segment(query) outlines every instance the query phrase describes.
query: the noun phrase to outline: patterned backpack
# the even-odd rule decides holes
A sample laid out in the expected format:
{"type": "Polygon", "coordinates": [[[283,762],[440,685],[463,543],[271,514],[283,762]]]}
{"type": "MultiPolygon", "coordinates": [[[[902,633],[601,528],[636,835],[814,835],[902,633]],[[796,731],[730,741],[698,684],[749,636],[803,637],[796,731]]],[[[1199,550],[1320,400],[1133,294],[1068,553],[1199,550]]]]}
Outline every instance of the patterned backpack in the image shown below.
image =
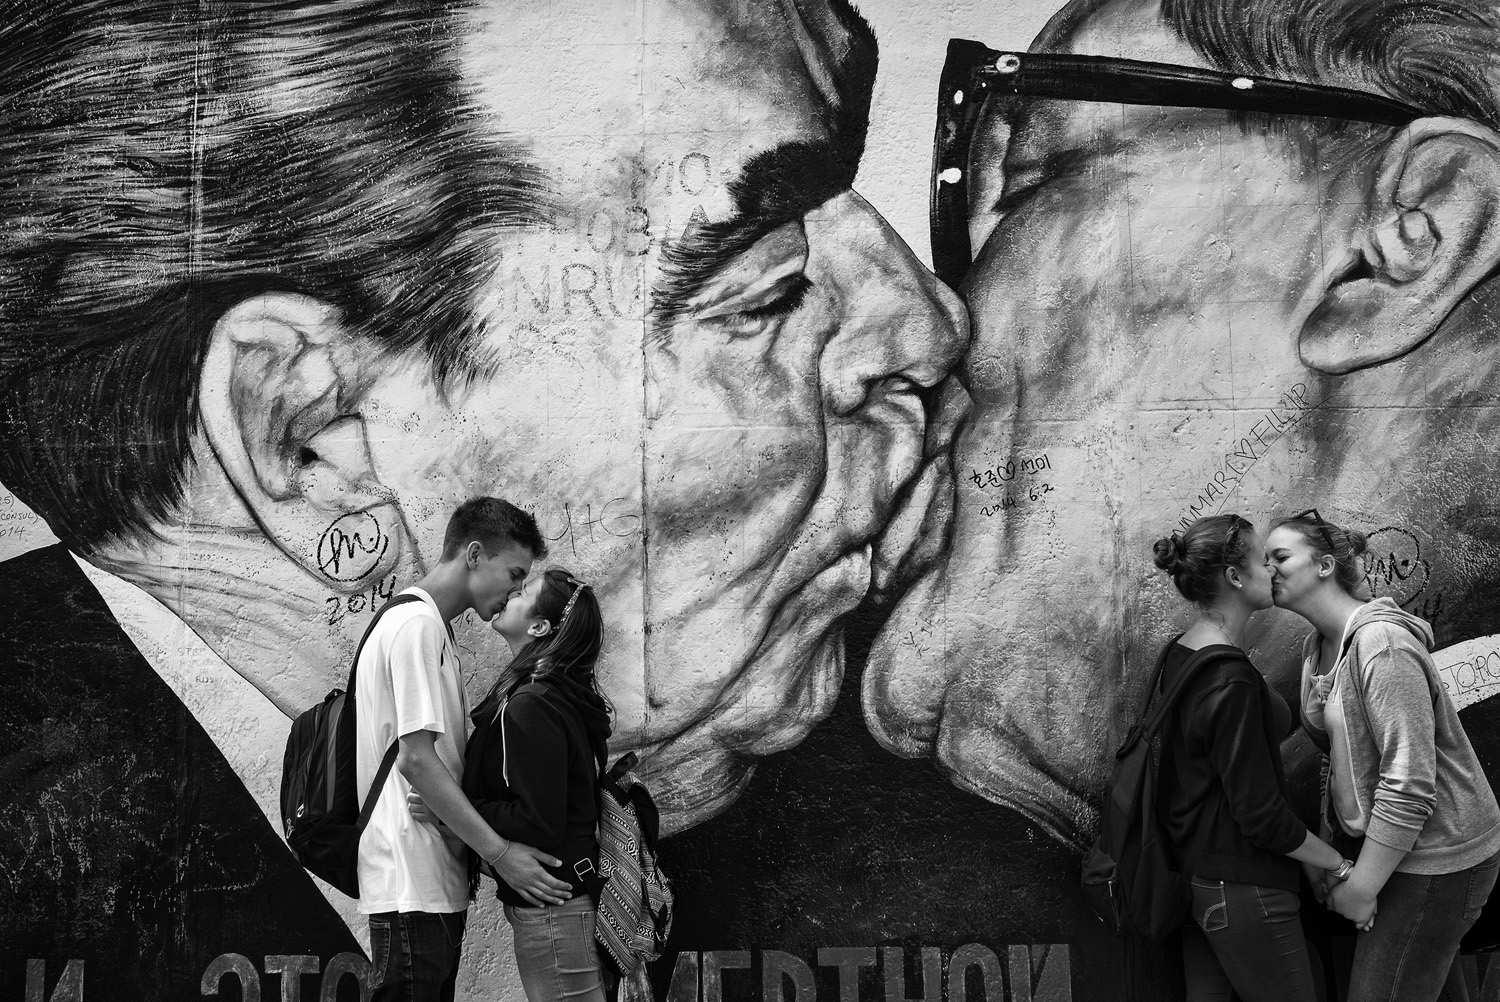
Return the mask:
{"type": "Polygon", "coordinates": [[[597,832],[600,853],[599,874],[604,882],[598,896],[594,934],[603,958],[623,978],[629,979],[643,971],[645,963],[660,957],[670,931],[674,898],[670,882],[659,866],[657,849],[659,813],[648,791],[629,771],[638,761],[634,752],[624,755],[600,780],[599,813],[597,832]]]}

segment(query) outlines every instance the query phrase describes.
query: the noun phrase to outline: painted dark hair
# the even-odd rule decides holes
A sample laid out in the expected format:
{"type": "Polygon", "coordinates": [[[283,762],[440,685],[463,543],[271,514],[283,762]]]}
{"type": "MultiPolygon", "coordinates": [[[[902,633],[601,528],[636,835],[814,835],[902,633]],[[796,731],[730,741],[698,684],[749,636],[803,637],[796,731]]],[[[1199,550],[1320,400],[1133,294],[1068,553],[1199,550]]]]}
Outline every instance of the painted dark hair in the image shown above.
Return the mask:
{"type": "Polygon", "coordinates": [[[1335,563],[1335,579],[1352,596],[1359,597],[1365,593],[1365,569],[1361,558],[1368,548],[1367,536],[1362,532],[1342,527],[1330,522],[1316,518],[1311,514],[1303,514],[1277,522],[1274,528],[1286,528],[1296,531],[1308,545],[1316,557],[1333,556],[1335,563]]]}
{"type": "Polygon", "coordinates": [[[554,674],[563,674],[585,684],[603,697],[595,677],[595,666],[603,641],[602,614],[592,587],[578,582],[568,570],[553,567],[545,572],[533,612],[553,625],[552,632],[528,642],[500,674],[486,696],[485,701],[497,695],[505,699],[522,684],[554,674]]]}
{"type": "Polygon", "coordinates": [[[1183,532],[1159,539],[1153,544],[1154,564],[1170,575],[1177,590],[1190,602],[1203,605],[1213,600],[1223,586],[1222,569],[1229,567],[1243,567],[1250,550],[1254,526],[1248,521],[1236,514],[1204,516],[1192,522],[1183,532]]]}
{"type": "Polygon", "coordinates": [[[167,519],[180,502],[198,418],[198,386],[211,331],[226,309],[267,291],[301,293],[336,307],[349,330],[366,338],[373,352],[426,359],[439,383],[486,373],[470,304],[496,264],[470,233],[536,223],[550,212],[542,178],[520,145],[481,132],[451,49],[459,27],[449,0],[351,0],[333,5],[261,1],[188,5],[164,0],[15,0],[0,9],[0,86],[8,116],[0,137],[0,379],[0,480],[45,519],[60,539],[86,552],[167,519]]]}
{"type": "Polygon", "coordinates": [[[1224,70],[1374,90],[1436,113],[1457,116],[1500,129],[1500,95],[1493,84],[1500,72],[1500,12],[1493,5],[1457,0],[1267,0],[1162,0],[1163,19],[1199,53],[1224,70]]]}

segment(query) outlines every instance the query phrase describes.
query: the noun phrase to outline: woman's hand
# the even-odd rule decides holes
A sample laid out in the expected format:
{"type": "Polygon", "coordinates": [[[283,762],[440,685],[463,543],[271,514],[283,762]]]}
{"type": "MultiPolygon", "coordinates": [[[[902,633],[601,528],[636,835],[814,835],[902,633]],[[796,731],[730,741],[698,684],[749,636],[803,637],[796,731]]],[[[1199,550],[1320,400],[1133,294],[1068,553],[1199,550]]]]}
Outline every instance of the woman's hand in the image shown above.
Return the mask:
{"type": "Polygon", "coordinates": [[[1314,896],[1318,903],[1324,903],[1329,889],[1328,880],[1332,875],[1327,871],[1313,863],[1303,862],[1301,865],[1304,875],[1312,889],[1314,896]]]}
{"type": "Polygon", "coordinates": [[[408,810],[414,819],[422,823],[433,825],[438,828],[440,832],[446,833],[447,828],[435,813],[431,811],[417,792],[411,791],[407,795],[408,810]]]}
{"type": "Polygon", "coordinates": [[[1377,908],[1376,894],[1365,889],[1358,881],[1352,879],[1346,881],[1329,891],[1327,902],[1329,907],[1350,920],[1362,931],[1368,932],[1372,928],[1377,908]]]}

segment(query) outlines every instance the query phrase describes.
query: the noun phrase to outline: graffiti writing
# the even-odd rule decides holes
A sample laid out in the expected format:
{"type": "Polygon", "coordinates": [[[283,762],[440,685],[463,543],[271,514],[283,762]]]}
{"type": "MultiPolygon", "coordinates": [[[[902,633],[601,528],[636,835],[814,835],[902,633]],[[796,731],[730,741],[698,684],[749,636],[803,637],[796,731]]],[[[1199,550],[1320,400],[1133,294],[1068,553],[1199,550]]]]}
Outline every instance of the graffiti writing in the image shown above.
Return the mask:
{"type": "Polygon", "coordinates": [[[1319,402],[1309,400],[1307,384],[1297,383],[1283,393],[1277,402],[1262,415],[1219,461],[1219,468],[1214,471],[1177,523],[1183,530],[1200,516],[1217,511],[1235,488],[1242,483],[1252,467],[1267,455],[1274,444],[1290,429],[1298,424],[1319,402]]]}
{"type": "Polygon", "coordinates": [[[987,490],[1002,487],[1018,476],[1031,476],[1054,469],[1047,454],[1041,456],[1019,460],[1011,459],[984,470],[973,469],[968,478],[978,489],[987,490]]]}
{"type": "Polygon", "coordinates": [[[641,519],[639,512],[632,510],[619,510],[629,502],[627,498],[617,497],[604,504],[596,517],[592,503],[586,503],[581,511],[568,502],[564,503],[562,513],[562,529],[555,535],[543,534],[550,544],[567,538],[572,555],[576,556],[578,539],[581,533],[590,542],[594,542],[596,527],[607,536],[618,538],[628,538],[638,531],[641,519]]]}
{"type": "Polygon", "coordinates": [[[359,581],[374,571],[389,548],[390,540],[374,515],[366,511],[348,513],[334,521],[324,532],[318,544],[317,559],[319,569],[331,580],[350,582],[359,581]]]}
{"type": "Polygon", "coordinates": [[[1460,661],[1440,665],[1438,671],[1445,690],[1451,697],[1463,705],[1472,700],[1461,699],[1480,690],[1485,690],[1500,684],[1500,650],[1491,649],[1473,654],[1460,661]]]}
{"type": "Polygon", "coordinates": [[[1027,486],[1024,491],[1007,492],[997,503],[979,507],[980,516],[990,517],[1029,502],[1036,502],[1043,499],[1045,495],[1054,492],[1055,488],[1049,482],[1037,482],[1027,486]]]}
{"type": "Polygon", "coordinates": [[[334,626],[347,615],[356,615],[366,611],[376,610],[395,593],[395,574],[390,574],[375,582],[369,589],[354,594],[329,596],[325,599],[326,613],[328,617],[327,625],[334,626]]]}
{"type": "Polygon", "coordinates": [[[509,271],[506,287],[508,291],[500,304],[523,317],[553,315],[641,319],[644,315],[643,279],[639,268],[623,264],[613,268],[576,262],[555,269],[550,261],[537,264],[519,264],[509,271]]]}
{"type": "Polygon", "coordinates": [[[1367,538],[1368,544],[1364,559],[1366,582],[1375,597],[1391,597],[1404,608],[1422,593],[1428,584],[1430,566],[1422,556],[1420,540],[1413,533],[1397,527],[1387,526],[1371,532],[1367,538]]]}

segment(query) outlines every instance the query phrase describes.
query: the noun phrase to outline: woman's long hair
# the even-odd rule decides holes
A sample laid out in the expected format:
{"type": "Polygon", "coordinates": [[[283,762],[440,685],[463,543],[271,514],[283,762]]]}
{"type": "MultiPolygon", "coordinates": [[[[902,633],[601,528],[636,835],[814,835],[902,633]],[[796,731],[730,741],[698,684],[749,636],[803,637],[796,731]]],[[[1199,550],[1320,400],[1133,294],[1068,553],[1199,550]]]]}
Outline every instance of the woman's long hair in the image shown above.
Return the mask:
{"type": "Polygon", "coordinates": [[[592,587],[577,580],[568,570],[553,568],[546,571],[535,602],[534,614],[553,624],[550,632],[527,643],[500,674],[482,702],[497,697],[507,699],[520,685],[555,674],[561,674],[586,685],[601,697],[612,712],[607,699],[599,689],[595,676],[595,665],[602,646],[602,615],[592,587]]]}

